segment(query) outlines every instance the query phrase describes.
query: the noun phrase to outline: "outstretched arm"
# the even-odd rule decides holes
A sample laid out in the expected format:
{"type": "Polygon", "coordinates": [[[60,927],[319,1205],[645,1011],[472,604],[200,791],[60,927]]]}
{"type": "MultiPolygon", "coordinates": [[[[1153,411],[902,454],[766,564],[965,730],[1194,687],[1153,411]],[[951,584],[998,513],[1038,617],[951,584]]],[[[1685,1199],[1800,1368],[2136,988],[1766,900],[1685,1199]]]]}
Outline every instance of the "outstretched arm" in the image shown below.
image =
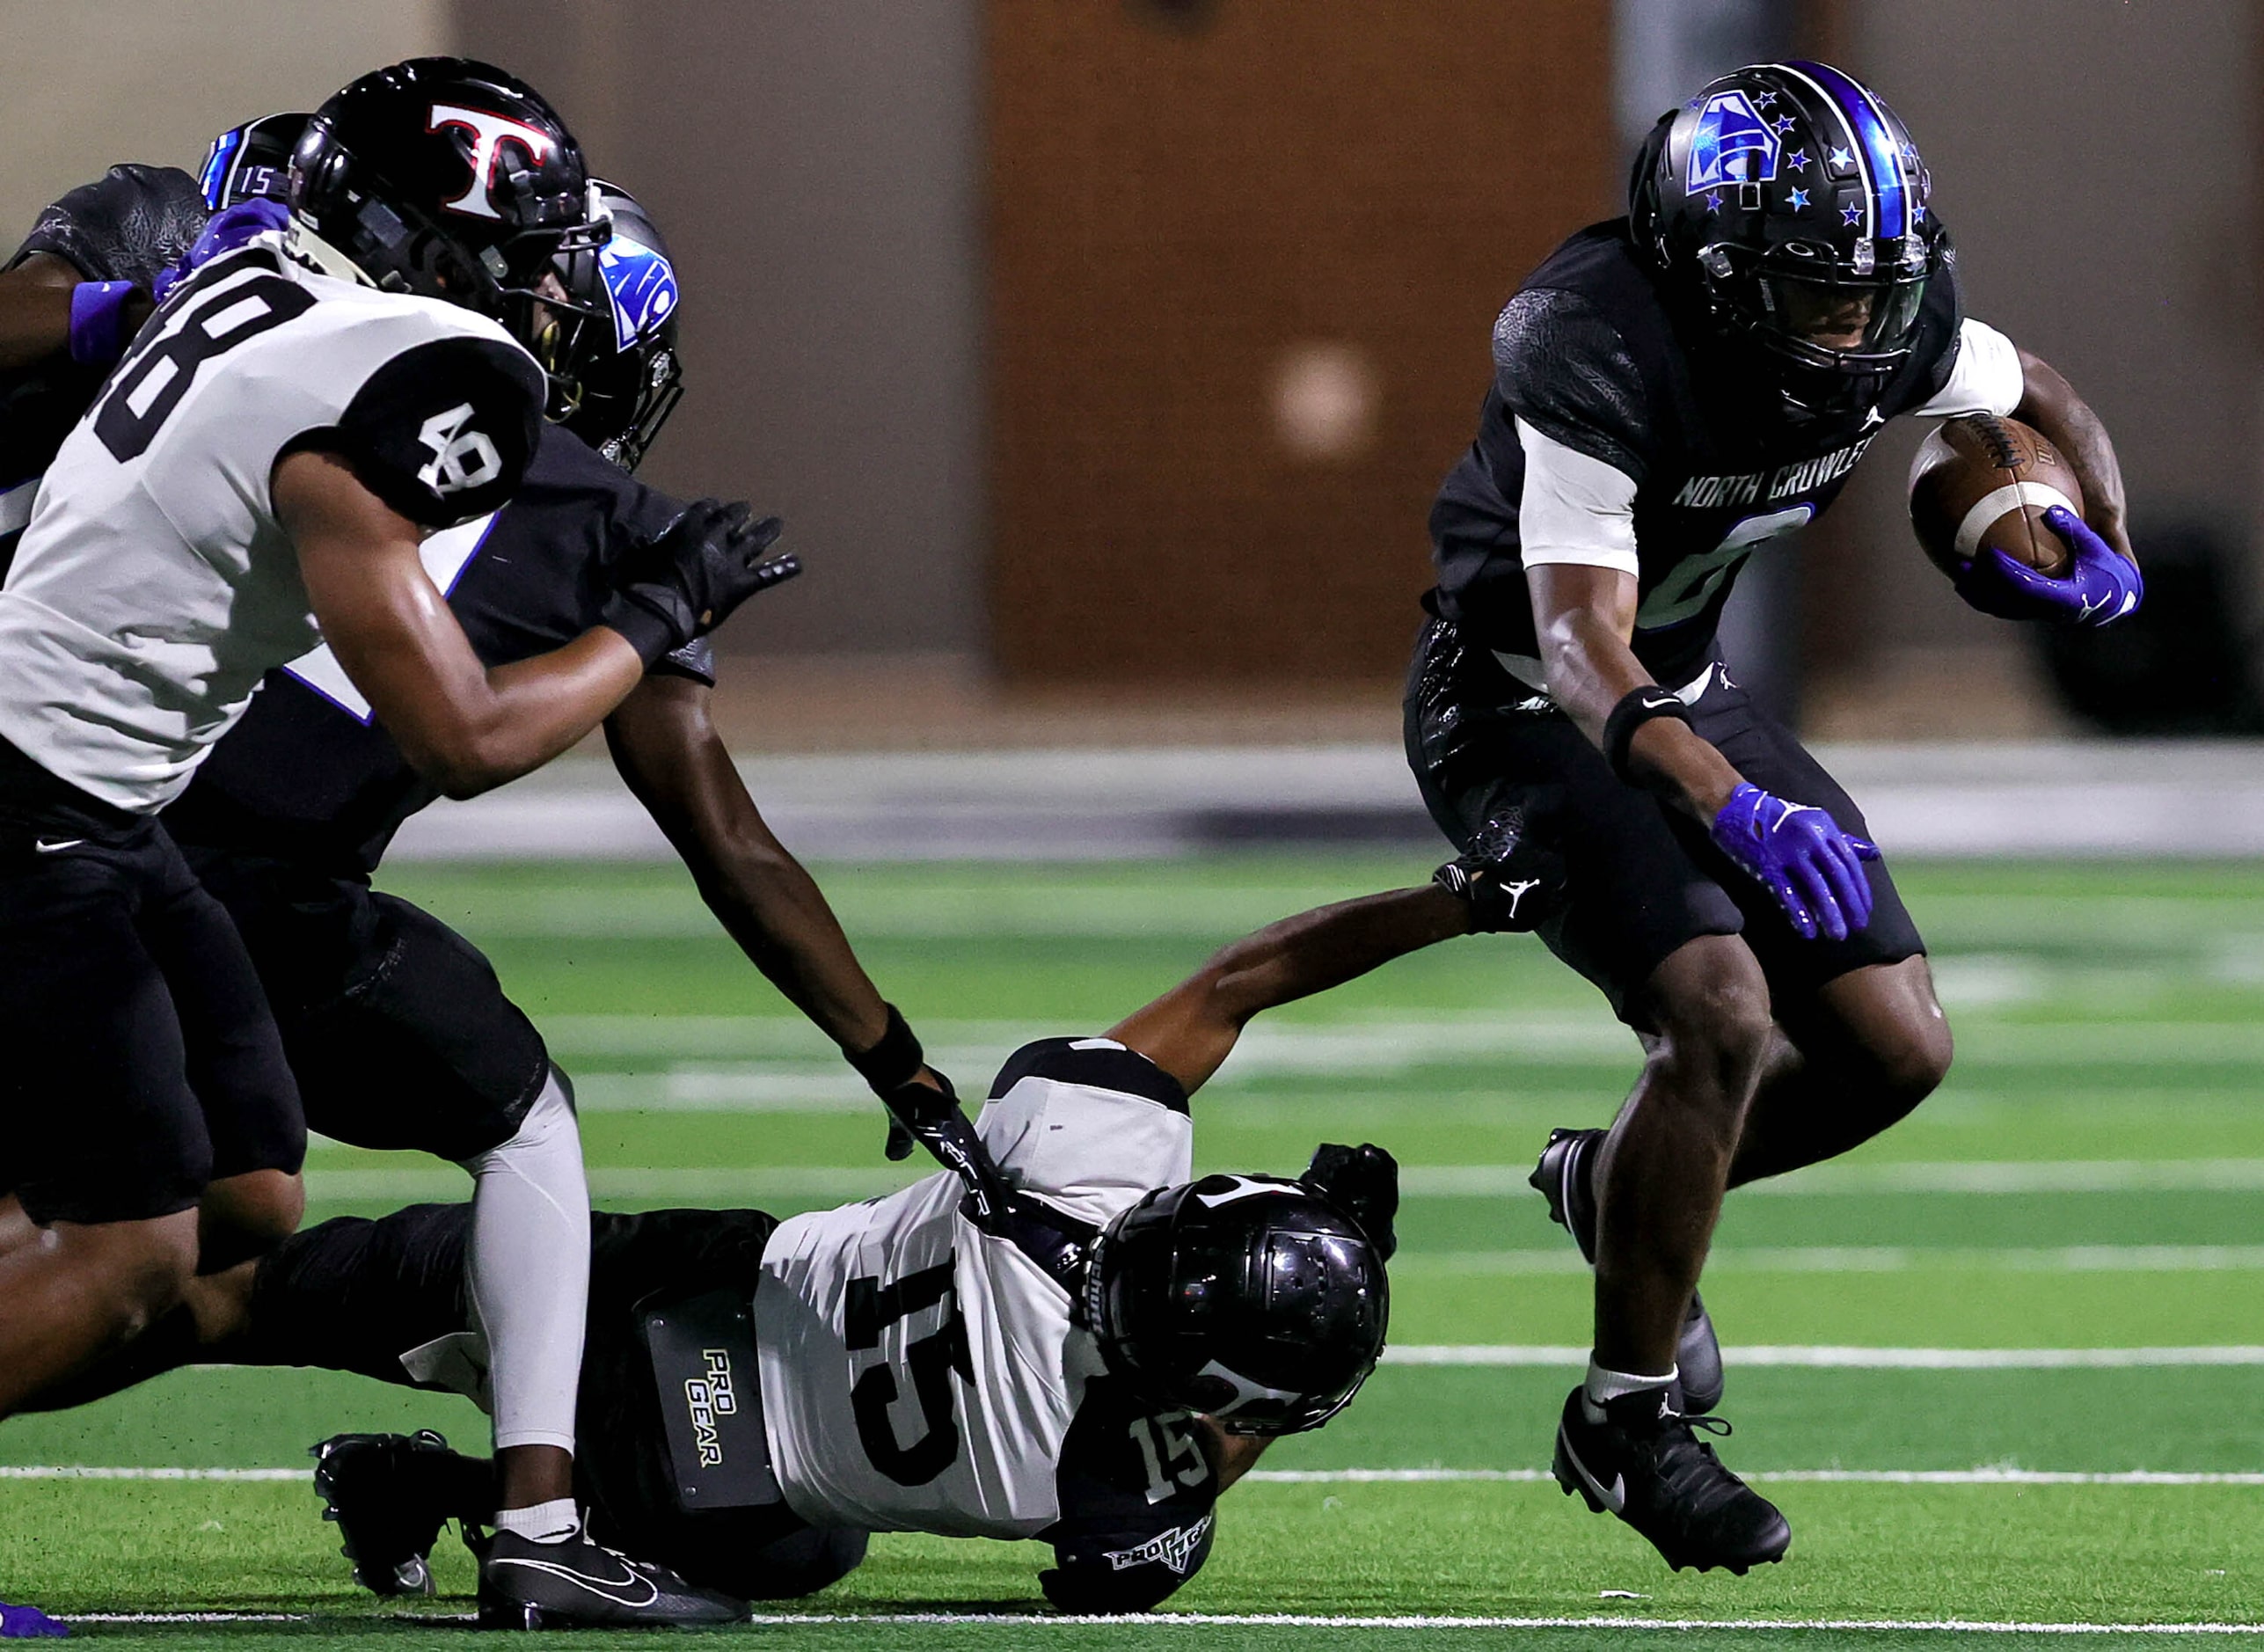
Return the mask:
{"type": "Polygon", "coordinates": [[[303,450],[278,464],[272,486],[278,518],[294,543],[310,605],[329,646],[413,764],[449,797],[470,797],[538,767],[591,731],[642,678],[645,668],[637,650],[616,631],[599,626],[551,653],[490,669],[482,663],[420,560],[422,530],[364,486],[347,461],[327,452],[303,450]]]}
{"type": "Polygon", "coordinates": [[[711,690],[689,677],[647,676],[606,722],[606,735],[617,769],[690,868],[705,903],[753,964],[846,1054],[861,1053],[880,1042],[887,1028],[887,1006],[858,961],[824,895],[799,861],[779,843],[763,819],[710,718],[711,690]]]}
{"type": "Polygon", "coordinates": [[[1288,917],[1223,948],[1191,977],[1109,1030],[1108,1036],[1153,1060],[1191,1093],[1209,1078],[1231,1051],[1245,1024],[1261,1011],[1317,993],[1357,977],[1402,954],[1472,932],[1472,909],[1464,900],[1434,884],[1361,897],[1288,917]]]}

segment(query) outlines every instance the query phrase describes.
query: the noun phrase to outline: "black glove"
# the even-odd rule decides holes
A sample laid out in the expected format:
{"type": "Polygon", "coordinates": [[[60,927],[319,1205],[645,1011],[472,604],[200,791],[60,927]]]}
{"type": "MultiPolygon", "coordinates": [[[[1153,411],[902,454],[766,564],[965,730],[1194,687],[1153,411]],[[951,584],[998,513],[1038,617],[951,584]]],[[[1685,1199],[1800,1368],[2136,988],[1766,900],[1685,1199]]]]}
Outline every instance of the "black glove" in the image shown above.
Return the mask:
{"type": "Polygon", "coordinates": [[[1471,852],[1436,869],[1433,881],[1469,905],[1473,932],[1530,932],[1562,911],[1569,896],[1564,856],[1543,842],[1540,812],[1516,807],[1486,822],[1472,836],[1471,852]]]}
{"type": "Polygon", "coordinates": [[[889,1004],[887,1026],[879,1043],[848,1058],[889,1113],[889,1124],[883,1152],[891,1162],[909,1158],[917,1143],[905,1123],[941,1114],[955,1103],[955,1091],[946,1075],[928,1068],[940,1092],[917,1078],[925,1064],[922,1046],[895,1005],[889,1004]]]}
{"type": "Polygon", "coordinates": [[[707,499],[692,503],[662,532],[628,551],[614,569],[615,591],[603,610],[603,623],[627,638],[648,666],[716,628],[747,597],[800,574],[802,566],[792,553],[764,559],[784,529],[778,517],[752,518],[750,506],[707,499]]]}
{"type": "Polygon", "coordinates": [[[1357,1223],[1384,1260],[1388,1261],[1397,1248],[1393,1225],[1399,1202],[1398,1166],[1390,1152],[1369,1143],[1356,1148],[1333,1144],[1320,1144],[1300,1181],[1357,1223]]]}
{"type": "Polygon", "coordinates": [[[877,1092],[890,1116],[884,1148],[884,1157],[895,1162],[909,1158],[917,1144],[906,1122],[933,1118],[956,1106],[956,1092],[946,1075],[930,1068],[935,1085],[910,1078],[888,1089],[877,1092]]]}

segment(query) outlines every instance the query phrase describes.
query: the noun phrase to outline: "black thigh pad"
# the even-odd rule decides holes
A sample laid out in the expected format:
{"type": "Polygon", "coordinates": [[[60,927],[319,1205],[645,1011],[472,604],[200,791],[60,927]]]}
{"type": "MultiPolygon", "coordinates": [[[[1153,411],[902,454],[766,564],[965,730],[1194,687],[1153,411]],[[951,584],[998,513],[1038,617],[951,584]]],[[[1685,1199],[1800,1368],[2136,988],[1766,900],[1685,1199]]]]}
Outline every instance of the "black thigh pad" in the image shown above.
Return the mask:
{"type": "Polygon", "coordinates": [[[366,895],[371,919],[354,973],[338,997],[285,1019],[285,1040],[313,1129],[350,1144],[381,1150],[420,1150],[452,1161],[472,1158],[512,1138],[549,1072],[546,1048],[529,1019],[507,998],[492,966],[476,947],[435,917],[399,897],[372,891],[366,895]]]}

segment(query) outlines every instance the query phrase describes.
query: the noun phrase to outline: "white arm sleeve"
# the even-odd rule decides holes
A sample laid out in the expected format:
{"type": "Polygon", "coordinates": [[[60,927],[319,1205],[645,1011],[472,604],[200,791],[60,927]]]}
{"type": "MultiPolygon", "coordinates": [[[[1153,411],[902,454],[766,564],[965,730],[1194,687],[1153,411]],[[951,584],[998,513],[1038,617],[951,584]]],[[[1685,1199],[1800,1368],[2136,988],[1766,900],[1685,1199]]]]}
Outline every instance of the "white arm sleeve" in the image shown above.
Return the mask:
{"type": "Polygon", "coordinates": [[[1948,380],[1932,399],[1913,411],[1921,416],[1944,418],[1982,413],[2008,417],[2025,397],[2025,376],[2016,347],[2005,334],[1970,317],[1962,322],[1960,349],[1948,380]]]}
{"type": "Polygon", "coordinates": [[[1519,419],[1515,424],[1526,460],[1518,517],[1523,565],[1569,564],[1609,567],[1634,576],[1639,570],[1632,510],[1638,484],[1618,469],[1565,446],[1519,419]]]}

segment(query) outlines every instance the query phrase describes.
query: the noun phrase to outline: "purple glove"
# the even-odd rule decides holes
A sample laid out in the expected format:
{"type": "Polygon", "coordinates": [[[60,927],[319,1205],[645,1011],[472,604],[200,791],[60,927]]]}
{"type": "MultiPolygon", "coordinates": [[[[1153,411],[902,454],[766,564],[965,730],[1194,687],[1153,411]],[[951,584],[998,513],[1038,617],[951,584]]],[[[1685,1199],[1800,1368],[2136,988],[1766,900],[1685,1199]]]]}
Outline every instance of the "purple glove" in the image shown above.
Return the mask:
{"type": "Polygon", "coordinates": [[[1954,587],[1968,606],[1995,617],[2015,620],[2041,620],[2092,627],[2108,625],[2135,610],[2143,599],[2143,581],[2137,566],[2114,551],[2072,511],[2056,505],[2045,511],[2044,524],[2068,542],[2072,551],[2073,567],[2064,578],[2052,579],[1990,547],[1971,559],[1954,587]]]}
{"type": "Polygon", "coordinates": [[[106,366],[119,360],[129,335],[125,325],[125,311],[135,297],[136,289],[128,281],[83,281],[71,289],[69,326],[69,353],[73,362],[84,365],[106,366]]]}
{"type": "Polygon", "coordinates": [[[151,284],[152,296],[162,305],[175,287],[190,274],[213,259],[239,248],[262,232],[284,230],[289,221],[289,210],[282,201],[254,197],[237,203],[213,215],[186,254],[179,261],[159,273],[151,284]]]}
{"type": "Polygon", "coordinates": [[[1839,830],[1823,808],[1789,803],[1749,783],[1737,786],[1712,824],[1711,837],[1720,849],[1771,893],[1803,939],[1815,939],[1820,932],[1837,942],[1866,925],[1873,912],[1873,895],[1860,862],[1881,859],[1876,845],[1839,830]]]}
{"type": "Polygon", "coordinates": [[[69,1635],[68,1626],[33,1608],[0,1604],[0,1638],[58,1638],[69,1635]]]}

